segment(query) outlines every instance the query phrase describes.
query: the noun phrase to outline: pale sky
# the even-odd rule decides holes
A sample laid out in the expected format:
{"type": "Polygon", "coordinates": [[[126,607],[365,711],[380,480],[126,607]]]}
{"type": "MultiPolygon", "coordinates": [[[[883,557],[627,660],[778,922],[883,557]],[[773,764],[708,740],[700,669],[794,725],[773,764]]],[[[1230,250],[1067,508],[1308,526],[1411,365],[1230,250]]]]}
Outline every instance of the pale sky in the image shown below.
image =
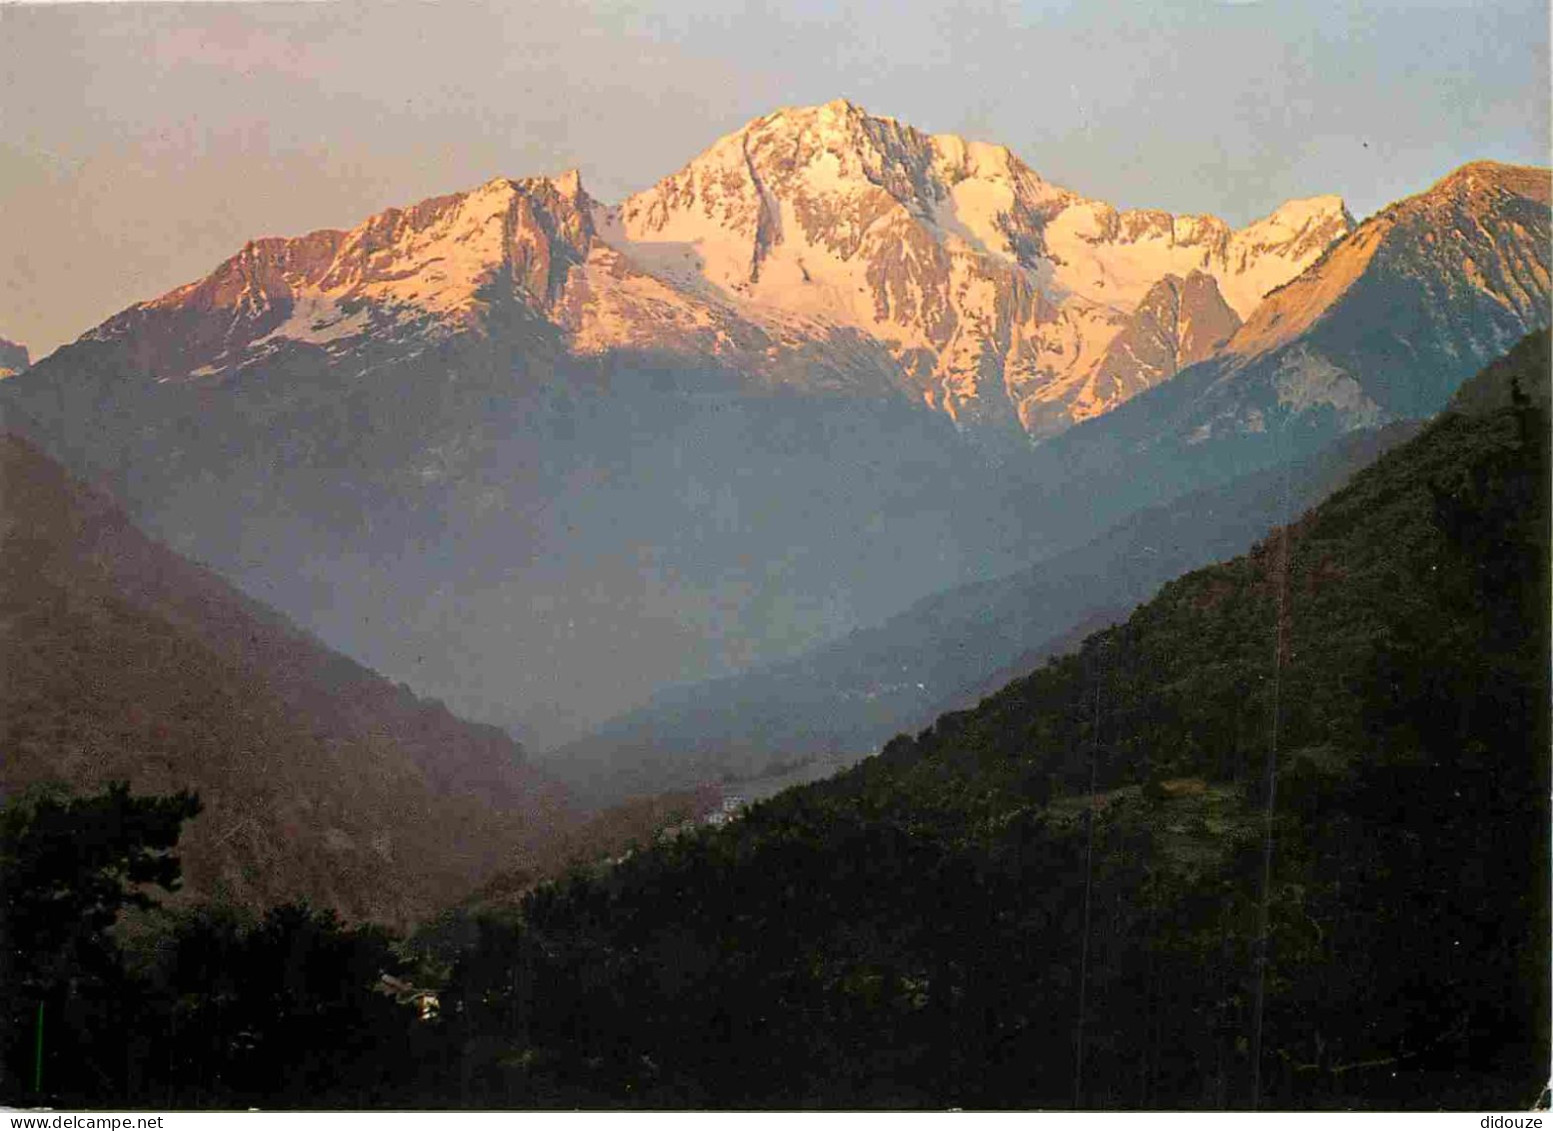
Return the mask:
{"type": "Polygon", "coordinates": [[[1215,213],[1238,225],[1292,197],[1338,192],[1360,218],[1472,159],[1549,162],[1549,17],[1546,1],[1279,0],[1118,3],[1101,0],[944,3],[724,0],[493,3],[286,3],[33,5],[0,3],[0,335],[28,344],[36,359],[126,306],[202,276],[251,238],[354,225],[373,212],[506,176],[526,176],[579,167],[593,196],[611,202],[672,172],[718,137],[775,108],[845,98],[923,129],[1007,144],[1045,178],[1119,206],[1215,213]]]}

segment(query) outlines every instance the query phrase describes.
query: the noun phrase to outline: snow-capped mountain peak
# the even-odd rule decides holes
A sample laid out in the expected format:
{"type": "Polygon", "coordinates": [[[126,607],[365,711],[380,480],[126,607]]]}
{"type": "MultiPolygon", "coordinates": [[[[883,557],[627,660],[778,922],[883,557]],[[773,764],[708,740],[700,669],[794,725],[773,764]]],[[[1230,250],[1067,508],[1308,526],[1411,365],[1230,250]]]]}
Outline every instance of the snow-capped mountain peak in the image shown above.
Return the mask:
{"type": "Polygon", "coordinates": [[[928,134],[844,100],[780,109],[722,137],[672,176],[612,207],[591,200],[577,171],[519,180],[498,177],[468,191],[381,212],[351,230],[254,241],[205,279],[125,312],[93,332],[99,338],[134,336],[146,370],[161,379],[208,378],[256,364],[278,350],[315,349],[337,358],[368,348],[491,334],[497,309],[549,324],[560,347],[588,355],[629,349],[711,358],[755,381],[895,390],[968,426],[1040,438],[1109,407],[1155,380],[1158,364],[1108,376],[1103,397],[1093,380],[1111,344],[1161,279],[1204,273],[1239,319],[1315,259],[1353,224],[1337,197],[1293,201],[1239,232],[1215,217],[1119,210],[1046,181],[1006,147],[947,134],[928,134]]]}
{"type": "Polygon", "coordinates": [[[1293,277],[1350,229],[1353,222],[1336,196],[1291,202],[1240,232],[1213,216],[1178,216],[1156,211],[1122,211],[1049,183],[1004,147],[944,134],[929,135],[841,100],[818,106],[780,109],[721,139],[675,174],[598,216],[601,238],[650,272],[710,301],[727,304],[758,322],[798,316],[855,330],[887,344],[911,393],[958,419],[1000,420],[1039,437],[1087,413],[1074,401],[1139,303],[1165,275],[1209,274],[1238,318],[1250,314],[1265,293],[1293,277]]]}
{"type": "Polygon", "coordinates": [[[568,267],[585,259],[594,238],[590,202],[575,171],[556,177],[490,180],[474,189],[380,212],[349,231],[323,230],[292,239],[266,238],[252,241],[205,278],[123,312],[87,335],[98,339],[137,338],[147,369],[165,378],[208,377],[256,363],[275,350],[298,344],[346,352],[369,338],[379,343],[409,337],[433,340],[479,327],[498,283],[496,294],[545,313],[558,297],[568,267]]]}

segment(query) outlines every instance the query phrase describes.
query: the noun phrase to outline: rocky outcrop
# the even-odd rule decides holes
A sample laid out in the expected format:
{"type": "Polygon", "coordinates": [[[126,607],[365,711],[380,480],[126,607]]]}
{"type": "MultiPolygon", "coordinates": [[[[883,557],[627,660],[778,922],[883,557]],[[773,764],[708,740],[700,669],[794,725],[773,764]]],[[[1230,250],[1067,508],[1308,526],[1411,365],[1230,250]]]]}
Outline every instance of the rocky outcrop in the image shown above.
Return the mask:
{"type": "Polygon", "coordinates": [[[1083,420],[1104,414],[1128,399],[1173,377],[1181,369],[1215,355],[1240,326],[1240,319],[1223,297],[1213,276],[1195,270],[1184,279],[1171,273],[1151,288],[1108,347],[1094,373],[1085,383],[1076,407],[1083,420]]]}
{"type": "Polygon", "coordinates": [[[1388,420],[1425,417],[1441,409],[1462,381],[1532,331],[1547,326],[1551,317],[1549,171],[1480,161],[1460,168],[1425,192],[1392,205],[1368,221],[1308,271],[1271,295],[1227,344],[1216,365],[1224,374],[1203,397],[1190,428],[1198,441],[1215,432],[1257,430],[1315,413],[1330,417],[1339,428],[1364,427],[1388,420]]]}

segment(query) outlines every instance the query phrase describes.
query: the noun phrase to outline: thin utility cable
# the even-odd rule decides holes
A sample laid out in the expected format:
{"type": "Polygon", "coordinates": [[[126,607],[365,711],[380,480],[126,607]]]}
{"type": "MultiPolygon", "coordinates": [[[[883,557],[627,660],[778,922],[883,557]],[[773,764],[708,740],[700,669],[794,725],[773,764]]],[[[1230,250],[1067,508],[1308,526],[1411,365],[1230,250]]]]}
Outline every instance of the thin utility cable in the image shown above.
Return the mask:
{"type": "Polygon", "coordinates": [[[1273,853],[1280,715],[1281,677],[1285,647],[1290,559],[1290,529],[1293,519],[1290,509],[1290,466],[1286,459],[1284,466],[1282,507],[1278,558],[1276,568],[1277,599],[1274,638],[1273,674],[1270,734],[1265,767],[1264,837],[1252,1034],[1252,1083],[1251,1110],[1257,1110],[1260,1103],[1263,1026],[1270,926],[1270,896],[1273,853]]]}
{"type": "Polygon", "coordinates": [[[1094,847],[1094,829],[1098,810],[1097,779],[1100,727],[1101,689],[1104,673],[1104,641],[1097,650],[1101,653],[1097,663],[1093,710],[1090,770],[1090,810],[1087,825],[1087,834],[1080,979],[1078,1007],[1073,1107],[1078,1110],[1082,1105],[1082,1083],[1083,1079],[1087,1001],[1087,984],[1091,925],[1092,882],[1094,847]]]}

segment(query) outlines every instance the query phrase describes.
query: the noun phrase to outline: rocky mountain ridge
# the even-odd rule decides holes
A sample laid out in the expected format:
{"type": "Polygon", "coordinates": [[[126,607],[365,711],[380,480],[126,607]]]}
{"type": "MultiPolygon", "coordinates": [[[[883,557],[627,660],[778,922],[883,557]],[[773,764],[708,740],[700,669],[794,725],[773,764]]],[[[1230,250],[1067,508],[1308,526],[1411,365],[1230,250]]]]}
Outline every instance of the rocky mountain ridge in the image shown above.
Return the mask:
{"type": "Polygon", "coordinates": [[[351,229],[253,241],[206,278],[129,309],[87,334],[84,340],[130,343],[137,370],[159,380],[205,380],[248,370],[293,350],[328,365],[349,366],[390,343],[420,351],[459,336],[538,338],[573,356],[604,357],[624,350],[719,361],[756,385],[886,395],[893,391],[945,414],[970,431],[1042,438],[1107,410],[1170,373],[1107,351],[1155,286],[1171,274],[1210,276],[1239,319],[1250,314],[1265,292],[1292,278],[1353,226],[1336,196],[1290,202],[1238,232],[1214,217],[1118,210],[1044,181],[1006,148],[913,129],[839,101],[769,114],[717,142],[678,173],[612,208],[590,198],[577,174],[489,182],[475,189],[388,210],[351,229]]]}
{"type": "Polygon", "coordinates": [[[1216,353],[1137,395],[1101,419],[1083,422],[1035,453],[1043,474],[1082,488],[1086,503],[1121,514],[1141,498],[1153,502],[1315,451],[1346,432],[1428,417],[1442,410],[1463,382],[1522,338],[1553,322],[1549,170],[1480,162],[1461,167],[1421,193],[1397,202],[1370,218],[1298,276],[1273,292],[1216,353]]]}
{"type": "Polygon", "coordinates": [[[1322,403],[1354,422],[1426,415],[1438,409],[1455,389],[1437,383],[1391,380],[1381,384],[1343,356],[1358,345],[1355,331],[1335,329],[1340,320],[1374,313],[1406,293],[1410,324],[1404,329],[1381,328],[1398,360],[1416,364],[1435,352],[1447,358],[1475,357],[1478,365],[1505,352],[1527,332],[1547,324],[1550,296],[1548,251],[1550,184],[1548,170],[1478,161],[1454,171],[1426,191],[1393,204],[1369,220],[1313,270],[1277,289],[1225,346],[1224,370],[1235,375],[1276,357],[1279,368],[1278,402],[1295,410],[1322,403]],[[1318,344],[1301,343],[1314,333],[1318,344]]]}

